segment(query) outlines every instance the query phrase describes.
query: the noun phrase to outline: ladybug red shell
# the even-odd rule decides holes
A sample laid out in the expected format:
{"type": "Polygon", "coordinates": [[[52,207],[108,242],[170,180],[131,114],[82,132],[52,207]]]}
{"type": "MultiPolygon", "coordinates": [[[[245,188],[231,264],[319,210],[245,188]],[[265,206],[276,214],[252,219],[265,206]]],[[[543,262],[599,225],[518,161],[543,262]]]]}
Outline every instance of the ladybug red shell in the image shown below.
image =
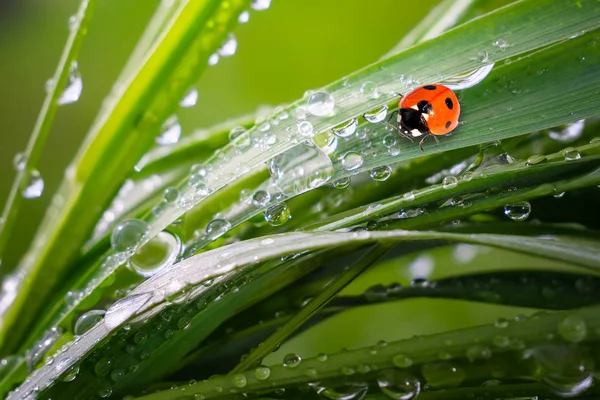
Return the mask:
{"type": "Polygon", "coordinates": [[[397,117],[397,129],[404,136],[410,138],[425,135],[420,143],[422,151],[422,144],[427,137],[431,135],[436,136],[446,135],[455,129],[458,125],[458,121],[460,114],[460,106],[457,97],[453,91],[447,87],[439,84],[431,84],[422,86],[403,96],[399,103],[399,109],[390,116],[390,121],[395,113],[397,117]]]}

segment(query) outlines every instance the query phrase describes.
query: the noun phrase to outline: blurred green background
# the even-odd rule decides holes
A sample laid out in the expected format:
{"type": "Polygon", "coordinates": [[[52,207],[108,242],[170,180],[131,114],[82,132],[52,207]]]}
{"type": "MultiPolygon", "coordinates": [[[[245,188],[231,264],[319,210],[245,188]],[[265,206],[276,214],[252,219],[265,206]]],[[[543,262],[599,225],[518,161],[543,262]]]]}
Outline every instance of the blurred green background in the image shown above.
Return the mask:
{"type": "MultiPolygon", "coordinates": [[[[295,100],[308,90],[328,83],[373,62],[386,52],[436,4],[437,0],[408,1],[404,0],[273,0],[269,10],[251,13],[250,21],[235,30],[239,45],[235,55],[208,69],[197,85],[200,95],[196,107],[180,110],[179,117],[184,134],[222,121],[227,118],[255,111],[260,105],[276,105],[295,100]]],[[[97,2],[97,7],[79,58],[79,66],[83,79],[83,91],[79,102],[60,108],[38,169],[45,180],[45,189],[41,198],[24,202],[16,229],[3,261],[3,268],[12,268],[30,241],[68,162],[74,155],[104,97],[108,93],[159,0],[102,0],[97,2]]],[[[13,157],[24,149],[44,98],[44,83],[54,72],[68,33],[68,19],[78,8],[79,0],[0,0],[0,135],[0,205],[3,206],[14,177],[13,157]]]]}

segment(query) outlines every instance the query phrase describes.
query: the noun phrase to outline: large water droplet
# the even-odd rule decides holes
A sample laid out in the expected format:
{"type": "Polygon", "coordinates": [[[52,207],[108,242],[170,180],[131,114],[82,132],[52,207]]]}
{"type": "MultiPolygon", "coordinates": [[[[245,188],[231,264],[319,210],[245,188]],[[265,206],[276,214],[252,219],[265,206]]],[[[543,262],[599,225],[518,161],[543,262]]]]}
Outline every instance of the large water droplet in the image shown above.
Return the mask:
{"type": "Polygon", "coordinates": [[[374,109],[367,112],[363,115],[364,119],[370,123],[379,123],[385,120],[385,119],[387,115],[388,108],[387,104],[380,107],[374,109]]]}
{"type": "Polygon", "coordinates": [[[27,161],[27,157],[24,152],[20,152],[16,154],[15,155],[13,159],[13,165],[16,171],[20,171],[24,170],[27,161]]]}
{"type": "Polygon", "coordinates": [[[237,47],[237,41],[234,35],[233,34],[229,34],[226,40],[219,50],[218,48],[218,54],[223,57],[228,57],[234,55],[236,51],[237,47]]]}
{"type": "Polygon", "coordinates": [[[585,321],[581,316],[575,314],[573,315],[569,315],[562,319],[559,323],[558,328],[558,332],[566,341],[574,343],[581,342],[586,338],[587,334],[587,329],[585,321]]]}
{"type": "Polygon", "coordinates": [[[392,168],[391,167],[386,165],[387,166],[383,166],[375,168],[371,170],[370,175],[373,180],[378,181],[383,181],[387,180],[390,176],[392,172],[392,168]]]}
{"type": "Polygon", "coordinates": [[[307,108],[309,112],[313,115],[318,116],[325,116],[332,115],[334,109],[335,103],[333,96],[327,92],[323,91],[318,92],[314,93],[309,97],[307,104],[307,108]]]}
{"type": "Polygon", "coordinates": [[[82,79],[79,71],[77,62],[73,61],[70,66],[67,86],[63,92],[58,100],[58,105],[70,104],[76,102],[80,97],[82,90],[82,79]]]}
{"type": "Polygon", "coordinates": [[[255,377],[259,380],[265,380],[269,378],[271,372],[269,368],[268,367],[260,366],[261,367],[257,367],[254,372],[255,377]]]}
{"type": "Polygon", "coordinates": [[[380,372],[377,376],[377,383],[382,392],[388,397],[395,400],[410,400],[415,398],[419,395],[421,388],[421,383],[415,376],[407,372],[389,369],[380,372]]]}
{"type": "Polygon", "coordinates": [[[103,319],[103,317],[105,314],[105,310],[90,310],[80,316],[77,320],[74,327],[73,333],[76,335],[82,335],[103,319]]]}
{"type": "Polygon", "coordinates": [[[181,250],[181,240],[176,236],[169,232],[164,231],[159,233],[140,248],[136,252],[130,259],[131,266],[141,277],[149,277],[171,266],[175,261],[181,250]]]}
{"type": "Polygon", "coordinates": [[[358,125],[358,119],[354,118],[350,120],[333,128],[333,132],[336,136],[343,137],[348,137],[352,135],[356,132],[358,125]]]}
{"type": "Polygon", "coordinates": [[[117,301],[110,306],[105,315],[104,319],[104,323],[107,329],[111,330],[125,322],[134,315],[153,297],[152,293],[141,293],[139,294],[131,295],[117,301]]]}
{"type": "Polygon", "coordinates": [[[177,144],[181,135],[181,127],[178,120],[177,116],[173,115],[167,119],[161,128],[161,132],[159,136],[156,137],[156,143],[162,146],[177,144]]]}
{"type": "Polygon", "coordinates": [[[465,372],[457,366],[447,362],[435,363],[427,364],[422,367],[422,373],[425,379],[430,386],[436,388],[450,388],[459,386],[465,380],[465,372]]]}
{"type": "Polygon", "coordinates": [[[581,158],[579,151],[574,148],[567,148],[563,150],[564,158],[567,161],[572,161],[577,160],[581,158]]]}
{"type": "Polygon", "coordinates": [[[41,340],[35,343],[31,349],[26,352],[27,363],[30,371],[42,360],[44,356],[61,336],[62,332],[56,327],[53,327],[45,333],[41,340]]]}
{"type": "Polygon", "coordinates": [[[260,11],[265,10],[269,8],[271,3],[271,0],[254,0],[251,4],[251,8],[257,11],[260,11]]]}
{"type": "Polygon", "coordinates": [[[146,237],[150,231],[150,225],[144,221],[137,219],[131,219],[118,224],[113,231],[111,237],[111,247],[117,252],[129,252],[134,250],[146,237]]]}
{"type": "Polygon", "coordinates": [[[179,105],[183,108],[187,108],[195,106],[197,102],[199,96],[198,91],[195,87],[192,87],[180,102],[179,105]]]}
{"type": "Polygon", "coordinates": [[[529,216],[531,212],[531,206],[529,202],[524,201],[520,202],[504,205],[504,214],[508,217],[514,221],[522,221],[526,220],[529,216]]]}
{"type": "Polygon", "coordinates": [[[209,240],[215,240],[224,234],[231,229],[231,223],[225,219],[221,219],[217,218],[209,222],[206,228],[206,234],[209,240]]]}
{"type": "Polygon", "coordinates": [[[265,220],[269,225],[274,226],[280,226],[286,223],[291,217],[291,213],[286,203],[280,203],[275,205],[268,208],[265,212],[265,220]]]}
{"type": "Polygon", "coordinates": [[[579,120],[579,121],[569,124],[562,129],[554,130],[554,129],[549,131],[549,137],[554,140],[561,142],[571,142],[576,140],[580,138],[584,128],[585,120],[579,120]]]}
{"type": "Polygon", "coordinates": [[[32,170],[27,176],[26,186],[24,190],[23,188],[22,195],[23,197],[29,199],[37,198],[41,196],[43,192],[44,186],[44,181],[40,174],[37,170],[32,170]]]}
{"type": "Polygon", "coordinates": [[[342,161],[342,165],[346,170],[350,171],[358,169],[363,164],[364,160],[361,154],[357,152],[351,151],[343,155],[342,161]]]}
{"type": "Polygon", "coordinates": [[[300,365],[301,361],[301,357],[297,354],[293,353],[289,353],[284,356],[283,362],[283,366],[287,368],[295,368],[300,365]]]}

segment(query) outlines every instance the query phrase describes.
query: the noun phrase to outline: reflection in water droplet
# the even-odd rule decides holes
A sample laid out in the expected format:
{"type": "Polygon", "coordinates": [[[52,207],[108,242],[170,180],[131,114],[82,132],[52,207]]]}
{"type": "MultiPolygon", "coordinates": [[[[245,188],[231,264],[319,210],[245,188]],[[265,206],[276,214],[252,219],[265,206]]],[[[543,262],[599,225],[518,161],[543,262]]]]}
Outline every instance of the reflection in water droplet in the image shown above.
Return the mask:
{"type": "Polygon", "coordinates": [[[146,237],[149,234],[150,228],[149,224],[144,221],[137,219],[132,219],[119,223],[115,228],[111,236],[111,245],[114,251],[119,252],[129,252],[135,249],[146,237]]]}
{"type": "Polygon", "coordinates": [[[261,367],[257,367],[254,372],[255,377],[259,380],[265,380],[269,378],[271,372],[269,368],[268,367],[260,366],[261,367]]]}
{"type": "Polygon", "coordinates": [[[386,104],[382,106],[374,109],[367,112],[363,115],[364,119],[370,123],[379,123],[385,120],[385,119],[387,115],[388,108],[387,104],[386,104]]]}
{"type": "Polygon", "coordinates": [[[22,195],[23,197],[29,199],[39,198],[42,195],[44,187],[44,181],[40,174],[37,170],[32,170],[27,176],[26,186],[24,190],[23,188],[22,195]]]}
{"type": "Polygon", "coordinates": [[[385,166],[378,167],[371,170],[370,175],[373,180],[378,181],[383,181],[387,180],[390,176],[392,172],[392,168],[389,166],[385,165],[385,166]]]}
{"type": "Polygon", "coordinates": [[[430,386],[436,388],[450,388],[459,386],[465,380],[465,371],[448,362],[435,363],[425,364],[422,368],[422,375],[430,386]]]}
{"type": "Polygon", "coordinates": [[[268,203],[270,199],[270,195],[267,191],[261,190],[257,190],[252,197],[252,204],[256,207],[260,207],[264,206],[268,203]]]}
{"type": "Polygon", "coordinates": [[[504,205],[504,214],[508,217],[514,221],[522,221],[526,220],[529,216],[531,212],[531,206],[529,202],[524,201],[520,202],[504,205]]]}
{"type": "Polygon", "coordinates": [[[143,277],[150,277],[170,266],[174,263],[181,250],[181,242],[179,238],[171,233],[164,231],[159,233],[140,248],[136,252],[130,259],[132,269],[143,277]]]}
{"type": "Polygon", "coordinates": [[[237,47],[237,40],[233,34],[229,34],[226,40],[222,46],[217,51],[220,56],[224,57],[228,57],[234,55],[236,51],[237,47]]]}
{"type": "Polygon", "coordinates": [[[298,355],[294,353],[289,353],[284,356],[283,361],[283,366],[287,368],[294,368],[300,365],[301,361],[301,357],[298,355]]]}
{"type": "Polygon", "coordinates": [[[274,226],[280,226],[286,223],[291,217],[291,213],[286,203],[279,203],[268,208],[265,212],[265,220],[269,225],[274,226]]]}
{"type": "Polygon", "coordinates": [[[100,322],[105,314],[105,310],[90,310],[80,316],[75,323],[73,333],[76,335],[82,335],[99,322],[100,322]]]}
{"type": "Polygon", "coordinates": [[[357,152],[351,151],[343,155],[342,161],[342,165],[346,170],[350,171],[358,169],[363,164],[364,160],[361,154],[357,152]]]}
{"type": "Polygon", "coordinates": [[[312,115],[319,116],[325,116],[332,115],[334,109],[335,103],[333,96],[327,92],[323,91],[319,91],[312,94],[309,98],[307,104],[307,109],[312,115]]]}
{"type": "Polygon", "coordinates": [[[333,186],[338,189],[345,189],[349,187],[351,183],[351,178],[349,177],[343,177],[345,178],[341,178],[333,182],[333,186]]]}
{"type": "Polygon", "coordinates": [[[157,144],[163,146],[176,144],[178,142],[181,135],[181,127],[178,120],[177,116],[173,115],[167,119],[161,128],[161,132],[159,136],[157,136],[155,140],[157,144]]]}
{"type": "Polygon", "coordinates": [[[58,100],[58,105],[70,104],[76,102],[80,97],[82,90],[82,79],[78,67],[77,61],[73,61],[70,67],[69,71],[68,82],[67,86],[63,92],[58,100]]]}
{"type": "Polygon", "coordinates": [[[110,306],[105,315],[104,319],[104,323],[107,329],[111,330],[125,322],[139,311],[152,297],[152,293],[141,293],[139,294],[131,295],[117,301],[110,306]]]}
{"type": "Polygon", "coordinates": [[[214,240],[221,236],[231,229],[231,223],[224,219],[214,219],[207,224],[206,231],[207,239],[214,240]]]}
{"type": "Polygon", "coordinates": [[[382,392],[388,397],[395,400],[410,400],[415,398],[419,395],[421,388],[421,383],[415,376],[405,371],[400,371],[393,369],[389,369],[380,372],[377,376],[377,383],[382,392]]]}
{"type": "Polygon", "coordinates": [[[199,96],[198,91],[196,88],[191,88],[188,92],[180,102],[179,105],[183,108],[187,108],[195,106],[197,102],[199,96]]]}
{"type": "Polygon", "coordinates": [[[333,132],[336,136],[343,137],[348,137],[352,135],[356,132],[358,125],[358,119],[354,118],[350,120],[333,128],[333,132]]]}
{"type": "Polygon", "coordinates": [[[445,176],[442,182],[442,188],[447,189],[451,189],[457,186],[458,180],[456,177],[452,176],[445,176]]]}
{"type": "Polygon", "coordinates": [[[577,160],[581,158],[579,151],[574,148],[567,148],[563,150],[564,158],[567,161],[572,161],[577,160]]]}

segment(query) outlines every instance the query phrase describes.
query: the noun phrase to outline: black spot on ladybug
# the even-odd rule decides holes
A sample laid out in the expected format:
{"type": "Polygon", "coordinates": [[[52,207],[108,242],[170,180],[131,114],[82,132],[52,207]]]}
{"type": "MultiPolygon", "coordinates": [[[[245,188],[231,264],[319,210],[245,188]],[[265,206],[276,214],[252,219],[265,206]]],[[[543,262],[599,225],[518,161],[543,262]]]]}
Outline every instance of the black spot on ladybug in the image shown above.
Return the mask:
{"type": "Polygon", "coordinates": [[[445,125],[445,128],[448,129],[451,125],[451,121],[447,121],[445,125]]]}
{"type": "Polygon", "coordinates": [[[448,98],[446,98],[445,101],[446,104],[449,109],[452,110],[453,108],[453,103],[452,99],[448,98]]]}
{"type": "Polygon", "coordinates": [[[432,112],[432,105],[426,100],[422,100],[417,103],[418,110],[422,112],[428,114],[432,112]]]}
{"type": "Polygon", "coordinates": [[[427,85],[422,87],[425,89],[428,90],[436,90],[437,88],[437,86],[435,85],[427,85]]]}

